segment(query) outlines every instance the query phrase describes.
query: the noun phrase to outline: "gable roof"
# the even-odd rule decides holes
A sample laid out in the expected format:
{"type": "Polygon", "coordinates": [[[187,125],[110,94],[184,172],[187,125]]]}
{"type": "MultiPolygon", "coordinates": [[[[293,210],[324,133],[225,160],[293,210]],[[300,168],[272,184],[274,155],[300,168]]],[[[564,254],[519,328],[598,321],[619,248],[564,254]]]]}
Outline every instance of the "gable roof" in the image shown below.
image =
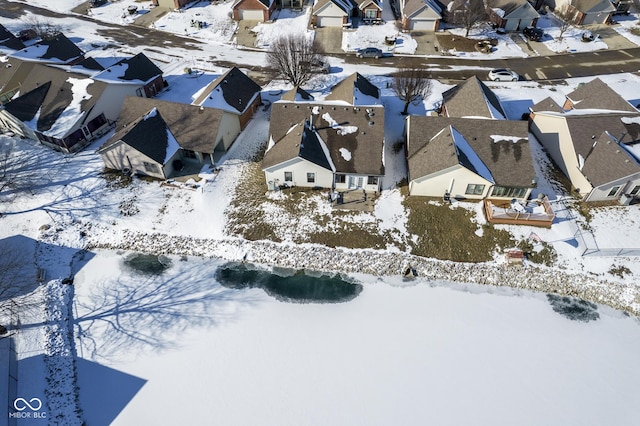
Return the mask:
{"type": "Polygon", "coordinates": [[[611,12],[616,11],[612,4],[610,0],[573,0],[569,3],[572,5],[578,10],[584,13],[592,13],[611,12]]]}
{"type": "Polygon", "coordinates": [[[352,10],[355,5],[349,0],[317,0],[313,6],[312,10],[312,14],[316,14],[323,9],[329,5],[333,4],[343,11],[346,16],[350,16],[352,10]]]}
{"type": "Polygon", "coordinates": [[[84,56],[84,52],[65,36],[63,34],[59,34],[46,40],[42,40],[35,44],[24,48],[11,54],[10,56],[26,61],[44,62],[54,64],[68,64],[84,56]]]}
{"type": "MultiPolygon", "coordinates": [[[[640,141],[640,120],[632,120],[630,115],[622,113],[612,114],[577,114],[565,113],[565,117],[567,125],[576,154],[586,160],[591,152],[595,141],[605,132],[622,143],[636,143],[640,141]]],[[[618,175],[615,170],[602,171],[602,174],[609,177],[618,175]]]]}
{"type": "Polygon", "coordinates": [[[637,113],[640,111],[633,106],[599,78],[595,78],[589,82],[578,86],[574,91],[566,95],[567,100],[571,103],[574,109],[600,109],[614,111],[625,111],[637,113]]]}
{"type": "Polygon", "coordinates": [[[281,97],[281,100],[291,101],[304,102],[308,101],[309,102],[313,101],[314,97],[309,93],[303,89],[298,86],[296,86],[283,94],[281,97]]]}
{"type": "Polygon", "coordinates": [[[146,83],[162,75],[162,71],[150,60],[142,52],[132,57],[123,59],[93,77],[94,79],[107,82],[126,82],[146,83]]]}
{"type": "Polygon", "coordinates": [[[101,96],[106,86],[104,83],[95,81],[85,75],[54,67],[36,64],[22,83],[20,96],[4,105],[8,112],[18,109],[24,114],[21,120],[30,128],[52,137],[63,138],[89,113],[101,96]],[[41,87],[45,86],[46,90],[41,87]]]}
{"type": "Polygon", "coordinates": [[[583,159],[583,164],[581,171],[593,186],[599,186],[636,173],[640,173],[640,165],[637,159],[632,156],[623,146],[619,145],[615,136],[605,131],[597,138],[590,151],[587,157],[583,159]]]}
{"type": "Polygon", "coordinates": [[[236,67],[233,67],[208,85],[203,89],[193,103],[195,105],[221,109],[225,111],[240,114],[244,113],[261,91],[261,87],[249,77],[236,67]]]}
{"type": "Polygon", "coordinates": [[[500,186],[531,187],[535,174],[532,157],[528,141],[528,132],[527,123],[523,121],[436,117],[408,116],[407,154],[410,177],[412,180],[438,172],[458,164],[489,180],[500,186]]]}
{"type": "Polygon", "coordinates": [[[263,169],[271,167],[296,157],[299,157],[328,170],[335,171],[328,149],[320,136],[307,119],[305,119],[301,122],[296,124],[274,145],[269,150],[263,160],[263,169]]]}
{"type": "Polygon", "coordinates": [[[362,75],[356,72],[350,75],[333,87],[330,94],[324,99],[330,101],[334,100],[346,102],[351,105],[374,105],[379,104],[380,90],[362,75]]]}
{"type": "Polygon", "coordinates": [[[436,0],[405,0],[403,5],[402,12],[403,15],[410,18],[421,13],[424,9],[430,9],[434,12],[439,16],[442,17],[443,10],[436,0]]]}
{"type": "Polygon", "coordinates": [[[556,103],[551,97],[547,97],[539,102],[529,107],[529,110],[533,112],[546,111],[554,112],[556,113],[560,113],[564,112],[561,106],[556,103]]]}
{"type": "MultiPolygon", "coordinates": [[[[257,0],[257,4],[258,2],[263,8],[268,10],[272,5],[273,4],[273,0],[257,0]]],[[[236,0],[234,4],[232,5],[232,9],[235,9],[242,4],[245,0],[236,0]]]]}
{"type": "Polygon", "coordinates": [[[305,119],[325,145],[337,173],[354,173],[368,175],[384,175],[384,167],[382,159],[384,142],[384,107],[358,107],[320,103],[308,103],[298,104],[294,102],[278,101],[272,105],[269,133],[272,147],[264,154],[263,168],[271,167],[298,156],[298,152],[289,138],[305,119]],[[289,142],[279,146],[282,141],[289,142]]]}
{"type": "Polygon", "coordinates": [[[448,90],[443,93],[443,104],[447,117],[481,117],[495,119],[506,119],[506,114],[499,101],[496,95],[481,81],[476,76],[472,76],[461,83],[448,90]]]}
{"type": "Polygon", "coordinates": [[[25,48],[24,43],[2,25],[0,23],[0,51],[3,50],[13,51],[18,50],[25,48]]]}
{"type": "MultiPolygon", "coordinates": [[[[215,138],[222,115],[222,111],[214,108],[203,108],[193,105],[159,100],[154,98],[148,98],[132,96],[125,98],[122,109],[118,118],[115,133],[99,150],[105,149],[119,140],[131,129],[132,123],[137,123],[143,117],[155,108],[162,118],[164,125],[175,138],[180,147],[197,152],[213,154],[216,141],[215,138]]],[[[154,144],[153,133],[139,133],[140,144],[154,144]]],[[[147,124],[158,124],[155,120],[147,124]]]]}
{"type": "Polygon", "coordinates": [[[378,0],[353,0],[356,4],[358,8],[358,9],[363,10],[365,8],[370,5],[374,5],[377,9],[382,10],[382,5],[380,1],[378,0]]]}
{"type": "Polygon", "coordinates": [[[493,10],[504,19],[525,19],[527,20],[541,17],[531,4],[526,0],[494,0],[490,5],[493,10]]]}

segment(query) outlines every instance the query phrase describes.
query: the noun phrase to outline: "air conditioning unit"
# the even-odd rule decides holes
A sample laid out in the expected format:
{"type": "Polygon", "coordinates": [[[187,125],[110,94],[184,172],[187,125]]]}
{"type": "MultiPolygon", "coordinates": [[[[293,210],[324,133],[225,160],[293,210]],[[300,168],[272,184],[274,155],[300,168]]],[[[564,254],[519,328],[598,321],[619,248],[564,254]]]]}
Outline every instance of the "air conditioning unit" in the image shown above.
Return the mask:
{"type": "Polygon", "coordinates": [[[622,194],[619,200],[620,205],[622,205],[626,206],[630,205],[632,201],[634,198],[634,196],[630,194],[622,194]]]}

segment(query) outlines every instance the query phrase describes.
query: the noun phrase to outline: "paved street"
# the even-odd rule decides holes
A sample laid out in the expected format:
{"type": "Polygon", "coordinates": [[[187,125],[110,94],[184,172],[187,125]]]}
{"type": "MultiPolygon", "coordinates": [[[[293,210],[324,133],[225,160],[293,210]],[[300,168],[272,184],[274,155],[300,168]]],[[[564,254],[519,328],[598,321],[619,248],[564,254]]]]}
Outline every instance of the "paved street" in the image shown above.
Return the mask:
{"type": "MultiPolygon", "coordinates": [[[[430,77],[445,80],[458,81],[492,68],[503,67],[511,68],[525,78],[532,80],[554,81],[566,78],[625,72],[638,72],[640,68],[640,48],[636,47],[607,26],[601,26],[592,29],[601,36],[611,49],[602,51],[565,54],[557,54],[549,51],[540,43],[526,43],[517,33],[511,36],[530,56],[526,58],[503,58],[482,61],[445,56],[409,56],[387,57],[378,60],[370,59],[358,59],[352,54],[344,54],[332,53],[332,56],[340,57],[350,63],[364,63],[384,67],[397,67],[403,65],[414,67],[423,67],[428,70],[430,77]]],[[[197,50],[202,43],[198,40],[149,28],[134,25],[124,26],[99,22],[103,28],[100,33],[122,45],[137,45],[142,38],[145,45],[162,50],[169,46],[197,50]]],[[[78,25],[83,25],[82,21],[92,21],[90,16],[61,14],[24,4],[0,0],[0,16],[18,19],[28,12],[47,17],[78,19],[78,25]]],[[[262,74],[268,79],[273,70],[242,63],[243,67],[254,70],[262,74]]],[[[426,51],[430,50],[429,41],[436,35],[425,33],[419,38],[427,47],[421,47],[426,51]]],[[[227,56],[224,60],[212,59],[213,62],[221,66],[230,66],[234,62],[227,56]]],[[[431,41],[432,49],[435,53],[435,43],[431,41]]],[[[337,50],[332,45],[331,50],[337,50]]],[[[332,41],[334,45],[338,42],[332,41]]]]}

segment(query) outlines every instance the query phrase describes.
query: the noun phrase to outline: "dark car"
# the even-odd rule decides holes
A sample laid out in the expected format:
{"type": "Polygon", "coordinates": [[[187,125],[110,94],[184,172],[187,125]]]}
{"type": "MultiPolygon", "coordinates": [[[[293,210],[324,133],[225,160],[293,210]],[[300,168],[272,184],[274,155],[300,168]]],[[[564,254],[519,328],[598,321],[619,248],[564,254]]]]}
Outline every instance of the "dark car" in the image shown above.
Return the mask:
{"type": "Polygon", "coordinates": [[[523,28],[523,33],[530,41],[534,41],[538,42],[542,40],[544,36],[544,32],[542,29],[530,26],[523,28]]]}
{"type": "Polygon", "coordinates": [[[355,54],[359,58],[375,58],[377,59],[382,57],[383,55],[382,50],[374,47],[369,47],[361,49],[355,54]]]}

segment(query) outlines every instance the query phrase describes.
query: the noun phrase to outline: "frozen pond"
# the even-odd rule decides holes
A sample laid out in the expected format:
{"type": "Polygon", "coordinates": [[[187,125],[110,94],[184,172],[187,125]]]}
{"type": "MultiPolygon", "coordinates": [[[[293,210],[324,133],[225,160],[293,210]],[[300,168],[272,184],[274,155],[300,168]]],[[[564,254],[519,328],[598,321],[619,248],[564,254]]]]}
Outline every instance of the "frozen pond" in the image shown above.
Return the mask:
{"type": "Polygon", "coordinates": [[[331,425],[375,424],[505,425],[635,424],[640,403],[638,356],[640,352],[640,321],[610,309],[565,298],[486,287],[363,276],[349,277],[362,284],[361,291],[344,303],[292,303],[272,297],[261,286],[218,284],[215,278],[226,261],[171,257],[159,273],[142,274],[124,265],[131,254],[101,251],[75,277],[75,303],[80,401],[88,425],[117,424],[331,425]]]}

